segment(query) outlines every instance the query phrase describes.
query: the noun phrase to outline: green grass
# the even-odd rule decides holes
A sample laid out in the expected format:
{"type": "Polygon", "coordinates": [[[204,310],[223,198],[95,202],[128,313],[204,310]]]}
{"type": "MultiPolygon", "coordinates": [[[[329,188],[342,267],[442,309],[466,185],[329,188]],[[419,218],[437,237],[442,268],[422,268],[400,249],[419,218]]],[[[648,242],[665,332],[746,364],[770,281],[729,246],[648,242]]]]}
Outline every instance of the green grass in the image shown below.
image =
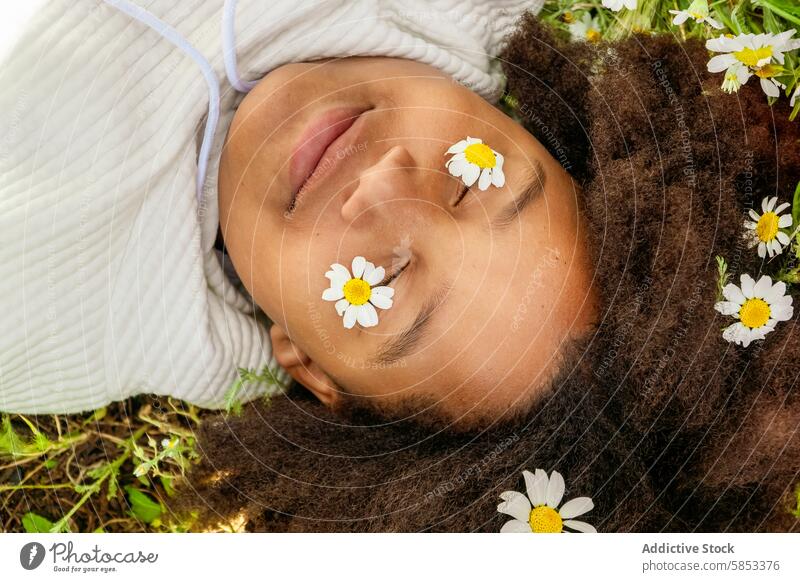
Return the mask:
{"type": "MultiPolygon", "coordinates": [[[[676,39],[698,38],[703,39],[714,38],[724,34],[760,33],[764,32],[777,33],[794,28],[799,32],[795,37],[800,37],[800,3],[795,0],[709,0],[710,15],[726,27],[720,31],[705,24],[697,24],[691,19],[679,27],[672,24],[673,15],[668,11],[686,9],[692,0],[638,0],[637,10],[632,11],[624,9],[616,13],[602,7],[601,0],[576,1],[572,0],[547,0],[542,12],[542,18],[565,32],[569,32],[569,23],[580,18],[587,11],[598,18],[601,39],[609,41],[619,40],[633,33],[667,33],[675,35],[676,39]]],[[[800,74],[798,50],[786,55],[785,70],[777,79],[787,86],[784,97],[788,99],[798,85],[800,74]]],[[[792,120],[800,113],[800,99],[792,112],[792,120]]],[[[754,77],[749,82],[755,84],[758,80],[754,77]]],[[[721,85],[724,74],[719,73],[721,85]]]]}
{"type": "MultiPolygon", "coordinates": [[[[5,414],[0,417],[0,522],[3,531],[50,532],[177,532],[194,531],[194,514],[172,512],[169,502],[175,495],[191,465],[200,458],[195,434],[204,416],[215,414],[171,398],[140,396],[82,415],[35,415],[5,414]]],[[[280,389],[272,369],[266,367],[261,371],[241,369],[226,398],[227,414],[238,415],[242,411],[238,396],[244,386],[252,382],[266,382],[280,389]]],[[[220,523],[213,531],[238,531],[243,524],[220,523]]]]}

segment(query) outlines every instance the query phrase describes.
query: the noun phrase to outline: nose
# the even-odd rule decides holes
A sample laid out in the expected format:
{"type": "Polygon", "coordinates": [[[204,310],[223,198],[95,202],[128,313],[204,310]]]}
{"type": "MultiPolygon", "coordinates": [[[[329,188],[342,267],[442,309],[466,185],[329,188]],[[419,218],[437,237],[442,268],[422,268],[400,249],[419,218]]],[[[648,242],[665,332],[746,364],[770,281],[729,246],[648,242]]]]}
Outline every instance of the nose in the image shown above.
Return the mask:
{"type": "Polygon", "coordinates": [[[365,213],[390,213],[396,210],[389,203],[395,201],[415,199],[420,191],[419,186],[420,172],[415,160],[408,150],[403,146],[395,146],[386,152],[378,162],[367,168],[361,173],[357,187],[343,205],[341,211],[343,220],[350,222],[365,213]]]}

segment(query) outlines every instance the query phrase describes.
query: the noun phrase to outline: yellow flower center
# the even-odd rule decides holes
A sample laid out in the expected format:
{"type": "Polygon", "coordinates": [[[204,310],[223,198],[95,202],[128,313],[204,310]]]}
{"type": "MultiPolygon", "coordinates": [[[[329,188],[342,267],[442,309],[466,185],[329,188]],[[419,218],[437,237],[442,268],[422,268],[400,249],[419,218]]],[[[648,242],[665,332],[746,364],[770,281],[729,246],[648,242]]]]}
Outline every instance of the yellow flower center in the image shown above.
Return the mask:
{"type": "Polygon", "coordinates": [[[343,288],[345,299],[352,305],[363,305],[371,298],[371,287],[367,282],[359,278],[353,278],[346,282],[343,288]]]}
{"type": "Polygon", "coordinates": [[[778,231],[779,217],[773,212],[767,212],[760,217],[755,230],[758,237],[761,241],[768,242],[772,240],[776,237],[778,231]]]}
{"type": "Polygon", "coordinates": [[[754,50],[748,47],[746,47],[739,51],[733,53],[736,58],[741,62],[746,65],[753,68],[757,67],[759,62],[767,58],[771,58],[773,53],[772,46],[765,46],[754,50]]]}
{"type": "Polygon", "coordinates": [[[767,322],[771,314],[770,307],[763,299],[755,298],[750,298],[741,307],[739,314],[742,324],[752,329],[761,327],[767,322]]]}
{"type": "Polygon", "coordinates": [[[701,13],[696,11],[689,11],[689,15],[696,21],[704,19],[707,15],[701,13]]]}
{"type": "Polygon", "coordinates": [[[563,524],[562,519],[558,512],[552,508],[543,505],[533,508],[530,513],[529,522],[531,529],[533,533],[561,533],[563,529],[563,524]]]}
{"type": "Polygon", "coordinates": [[[568,24],[574,22],[574,16],[572,12],[566,11],[562,16],[563,21],[568,24]]]}
{"type": "Polygon", "coordinates": [[[492,168],[496,165],[496,158],[494,153],[487,145],[480,143],[474,143],[466,147],[465,152],[465,156],[468,162],[474,164],[483,169],[492,168]]]}
{"type": "Polygon", "coordinates": [[[768,64],[755,71],[756,75],[761,78],[769,78],[777,76],[782,74],[784,70],[780,65],[768,64]]]}
{"type": "Polygon", "coordinates": [[[592,29],[588,29],[586,33],[586,38],[591,42],[598,42],[601,38],[601,37],[600,33],[596,30],[592,29]]]}

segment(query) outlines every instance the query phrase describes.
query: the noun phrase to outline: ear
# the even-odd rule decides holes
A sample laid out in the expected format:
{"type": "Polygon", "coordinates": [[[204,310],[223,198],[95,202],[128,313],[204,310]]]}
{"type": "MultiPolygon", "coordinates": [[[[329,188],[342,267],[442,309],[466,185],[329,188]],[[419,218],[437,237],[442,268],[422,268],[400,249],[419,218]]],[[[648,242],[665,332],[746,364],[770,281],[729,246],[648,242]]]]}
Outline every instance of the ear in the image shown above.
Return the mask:
{"type": "Polygon", "coordinates": [[[324,405],[331,407],[338,401],[339,390],[337,385],[286,333],[279,325],[273,324],[270,330],[273,354],[278,364],[286,370],[294,380],[300,383],[314,394],[324,405]]]}

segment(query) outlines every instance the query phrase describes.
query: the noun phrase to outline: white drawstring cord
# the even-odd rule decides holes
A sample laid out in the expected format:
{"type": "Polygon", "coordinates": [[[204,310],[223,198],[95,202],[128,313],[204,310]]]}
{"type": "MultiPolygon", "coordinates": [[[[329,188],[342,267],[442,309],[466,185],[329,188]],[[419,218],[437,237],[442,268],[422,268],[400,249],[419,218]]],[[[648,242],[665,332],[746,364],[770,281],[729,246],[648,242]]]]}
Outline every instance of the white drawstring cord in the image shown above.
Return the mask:
{"type": "Polygon", "coordinates": [[[218,79],[212,67],[205,57],[173,28],[148,11],[127,0],[105,0],[103,1],[151,28],[193,59],[199,66],[208,86],[209,100],[207,120],[198,159],[198,171],[196,189],[198,204],[202,205],[204,184],[209,160],[212,143],[219,119],[220,101],[220,91],[218,79]]]}
{"type": "Polygon", "coordinates": [[[234,26],[235,20],[236,0],[225,0],[224,4],[222,22],[222,40],[223,56],[226,74],[231,86],[238,91],[243,93],[247,93],[256,85],[256,81],[248,81],[242,80],[239,76],[237,68],[237,63],[234,26]]]}

